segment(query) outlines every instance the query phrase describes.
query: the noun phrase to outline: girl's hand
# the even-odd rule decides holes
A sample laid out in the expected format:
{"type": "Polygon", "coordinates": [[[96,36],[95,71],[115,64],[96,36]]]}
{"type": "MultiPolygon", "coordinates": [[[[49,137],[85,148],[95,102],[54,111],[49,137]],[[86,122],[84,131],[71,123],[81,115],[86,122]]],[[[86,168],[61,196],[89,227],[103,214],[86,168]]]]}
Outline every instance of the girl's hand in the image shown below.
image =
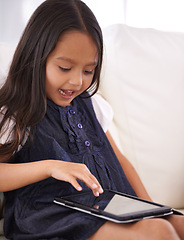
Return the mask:
{"type": "Polygon", "coordinates": [[[93,193],[95,196],[99,196],[100,193],[103,193],[103,190],[97,179],[91,173],[85,164],[76,163],[70,162],[61,161],[57,160],[47,160],[50,161],[49,174],[52,177],[58,180],[59,180],[65,181],[71,183],[76,190],[80,191],[83,189],[82,188],[78,182],[77,180],[80,180],[84,182],[88,187],[92,189],[93,193]]]}

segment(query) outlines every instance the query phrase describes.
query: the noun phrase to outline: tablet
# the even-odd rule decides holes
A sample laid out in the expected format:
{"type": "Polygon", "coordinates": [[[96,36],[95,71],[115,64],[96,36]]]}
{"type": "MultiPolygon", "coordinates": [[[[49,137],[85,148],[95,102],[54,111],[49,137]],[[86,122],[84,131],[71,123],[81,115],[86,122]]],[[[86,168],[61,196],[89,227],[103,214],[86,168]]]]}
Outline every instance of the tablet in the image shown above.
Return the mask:
{"type": "Polygon", "coordinates": [[[54,203],[70,208],[80,211],[111,221],[118,223],[126,223],[135,222],[143,219],[157,217],[162,217],[168,215],[173,214],[172,208],[163,205],[148,201],[122,193],[109,190],[104,190],[103,195],[101,193],[99,197],[95,197],[92,192],[93,191],[88,192],[78,193],[74,195],[67,196],[61,197],[57,197],[54,199],[54,203]]]}

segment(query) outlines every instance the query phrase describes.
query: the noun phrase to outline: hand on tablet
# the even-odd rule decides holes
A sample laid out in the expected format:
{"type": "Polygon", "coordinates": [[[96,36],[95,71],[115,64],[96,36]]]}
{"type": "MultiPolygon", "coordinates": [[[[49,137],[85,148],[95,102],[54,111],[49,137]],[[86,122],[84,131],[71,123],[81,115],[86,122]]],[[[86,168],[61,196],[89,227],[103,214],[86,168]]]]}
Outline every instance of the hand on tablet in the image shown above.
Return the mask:
{"type": "Polygon", "coordinates": [[[84,182],[93,192],[93,193],[95,196],[99,196],[99,194],[103,193],[103,190],[100,184],[93,174],[91,174],[91,173],[85,164],[69,162],[62,161],[56,160],[51,160],[50,174],[49,175],[54,178],[60,180],[65,181],[71,183],[76,190],[80,191],[83,189],[82,188],[78,182],[77,180],[80,180],[84,182]]]}

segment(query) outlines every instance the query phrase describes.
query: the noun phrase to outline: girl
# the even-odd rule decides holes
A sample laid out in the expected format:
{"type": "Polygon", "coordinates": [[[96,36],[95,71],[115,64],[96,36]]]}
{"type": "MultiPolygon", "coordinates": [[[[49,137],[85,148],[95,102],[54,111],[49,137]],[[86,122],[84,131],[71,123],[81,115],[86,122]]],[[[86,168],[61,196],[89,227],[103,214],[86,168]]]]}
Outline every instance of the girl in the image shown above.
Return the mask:
{"type": "Polygon", "coordinates": [[[117,239],[184,239],[184,233],[181,226],[184,222],[183,217],[175,216],[166,219],[155,219],[145,220],[132,224],[116,224],[76,211],[52,204],[54,197],[71,194],[83,190],[91,189],[96,197],[103,192],[103,187],[134,195],[150,200],[148,195],[134,169],[125,157],[120,153],[108,132],[105,134],[96,117],[90,97],[98,90],[100,73],[102,61],[103,46],[101,30],[93,14],[87,6],[80,0],[47,0],[36,10],[29,22],[17,47],[6,82],[0,91],[0,107],[1,111],[0,138],[1,145],[0,150],[0,191],[4,191],[6,197],[4,230],[7,238],[20,240],[49,239],[74,239],[78,240],[89,239],[117,239]]]}

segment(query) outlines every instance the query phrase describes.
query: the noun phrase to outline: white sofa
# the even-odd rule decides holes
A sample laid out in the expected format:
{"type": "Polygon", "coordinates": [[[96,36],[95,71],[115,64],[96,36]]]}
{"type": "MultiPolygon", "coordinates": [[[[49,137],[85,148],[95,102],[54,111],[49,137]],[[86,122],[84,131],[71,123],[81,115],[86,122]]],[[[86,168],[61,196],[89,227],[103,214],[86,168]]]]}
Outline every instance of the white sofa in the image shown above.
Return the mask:
{"type": "MultiPolygon", "coordinates": [[[[184,211],[184,33],[165,32],[152,29],[143,29],[135,28],[124,25],[112,25],[103,30],[105,47],[104,50],[104,62],[101,80],[100,93],[111,105],[114,112],[114,116],[110,131],[116,142],[125,155],[133,164],[140,176],[147,190],[154,201],[162,203],[184,211]]],[[[0,46],[0,84],[4,81],[14,51],[14,47],[3,43],[0,46]]]]}
{"type": "Polygon", "coordinates": [[[137,170],[147,190],[154,201],[169,205],[175,208],[184,209],[184,33],[165,32],[152,29],[143,29],[135,28],[124,25],[114,25],[104,29],[105,54],[102,78],[102,82],[100,90],[103,96],[112,106],[114,113],[114,119],[111,128],[111,133],[126,157],[130,160],[137,170]]]}

